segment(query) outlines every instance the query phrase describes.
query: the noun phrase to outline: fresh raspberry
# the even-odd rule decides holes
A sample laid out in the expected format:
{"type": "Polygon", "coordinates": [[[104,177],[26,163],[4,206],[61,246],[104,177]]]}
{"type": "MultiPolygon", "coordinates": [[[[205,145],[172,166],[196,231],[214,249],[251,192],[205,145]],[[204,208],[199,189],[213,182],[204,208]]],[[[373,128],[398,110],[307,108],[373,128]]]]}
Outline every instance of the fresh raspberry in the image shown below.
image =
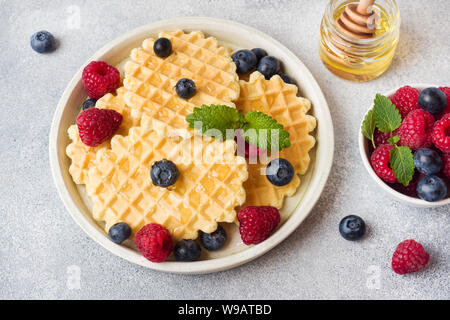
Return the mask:
{"type": "Polygon", "coordinates": [[[398,182],[393,171],[389,166],[390,152],[394,147],[393,145],[389,144],[383,144],[374,151],[371,156],[371,163],[373,168],[375,172],[380,178],[386,182],[390,183],[394,183],[398,182]]]}
{"type": "Polygon", "coordinates": [[[375,129],[374,136],[374,140],[376,148],[377,147],[383,144],[389,143],[388,142],[389,137],[390,139],[390,134],[388,131],[387,133],[379,131],[378,129],[375,129]]]}
{"type": "Polygon", "coordinates": [[[162,226],[158,224],[154,223],[150,223],[141,228],[137,233],[134,241],[138,249],[142,254],[145,258],[153,262],[161,262],[165,261],[170,254],[172,250],[173,246],[173,241],[171,236],[168,230],[162,226]]]}
{"type": "Polygon", "coordinates": [[[396,91],[394,95],[390,99],[397,108],[404,119],[412,110],[419,109],[420,107],[418,104],[418,97],[420,93],[418,90],[409,86],[404,86],[396,91]]]}
{"type": "Polygon", "coordinates": [[[442,171],[445,176],[450,179],[450,153],[444,153],[442,156],[443,165],[443,169],[442,171]]]}
{"type": "Polygon", "coordinates": [[[410,239],[399,243],[393,255],[392,260],[392,269],[398,274],[403,274],[415,272],[419,271],[425,268],[429,261],[429,254],[425,250],[422,245],[414,240],[410,239]]]}
{"type": "Polygon", "coordinates": [[[450,113],[450,87],[439,87],[440,90],[444,92],[447,98],[447,105],[443,112],[438,115],[438,119],[442,118],[444,115],[450,113]]]}
{"type": "Polygon", "coordinates": [[[432,140],[435,146],[445,153],[450,153],[450,114],[446,114],[442,119],[435,122],[432,132],[432,140]]]}
{"type": "Polygon", "coordinates": [[[240,224],[239,229],[243,241],[246,245],[257,244],[267,239],[280,222],[280,214],[277,208],[268,206],[247,206],[239,211],[238,218],[240,224]]]}
{"type": "Polygon", "coordinates": [[[99,145],[103,142],[112,137],[119,127],[122,121],[122,115],[114,110],[106,109],[89,108],[81,112],[77,117],[76,123],[77,123],[80,138],[85,145],[95,147],[99,145]]]}
{"type": "Polygon", "coordinates": [[[421,109],[417,109],[410,112],[403,121],[399,129],[394,133],[400,137],[399,144],[403,146],[408,146],[413,150],[417,150],[423,148],[432,146],[431,135],[434,122],[434,117],[429,113],[421,109]]]}
{"type": "Polygon", "coordinates": [[[86,66],[83,71],[82,76],[83,83],[86,91],[89,97],[94,99],[98,99],[108,93],[112,92],[120,86],[120,74],[118,70],[114,67],[102,61],[93,61],[86,66]]]}

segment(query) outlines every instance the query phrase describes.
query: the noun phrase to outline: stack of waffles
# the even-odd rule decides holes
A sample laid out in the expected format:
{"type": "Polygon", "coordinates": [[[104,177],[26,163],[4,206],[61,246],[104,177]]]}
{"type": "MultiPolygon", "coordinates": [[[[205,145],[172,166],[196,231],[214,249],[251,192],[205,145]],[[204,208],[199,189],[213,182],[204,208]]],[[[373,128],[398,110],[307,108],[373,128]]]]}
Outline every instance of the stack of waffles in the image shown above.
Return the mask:
{"type": "Polygon", "coordinates": [[[125,63],[123,85],[113,94],[108,94],[97,101],[96,107],[115,110],[123,115],[123,121],[119,130],[112,139],[96,147],[87,147],[80,139],[76,125],[72,125],[67,131],[72,142],[68,146],[66,152],[72,162],[69,169],[75,183],[85,185],[87,193],[93,204],[92,214],[95,219],[104,223],[106,232],[113,225],[119,222],[125,222],[131,227],[134,234],[146,224],[153,222],[160,224],[169,230],[175,240],[197,238],[199,231],[210,233],[216,229],[219,222],[236,222],[236,208],[249,205],[282,207],[284,197],[293,195],[301,183],[299,175],[305,174],[310,163],[309,152],[316,142],[310,133],[315,129],[316,119],[307,113],[311,106],[309,100],[297,96],[297,86],[285,83],[278,75],[267,80],[258,72],[253,72],[247,80],[239,80],[230,50],[211,37],[206,37],[199,31],[187,33],[180,30],[172,32],[163,32],[158,36],[170,39],[174,52],[164,60],[153,53],[154,38],[144,40],[141,47],[131,50],[130,59],[125,63]],[[220,141],[199,135],[189,128],[186,117],[194,108],[212,104],[226,105],[247,112],[253,110],[265,112],[281,123],[290,134],[291,147],[281,151],[279,156],[290,161],[297,174],[287,186],[276,187],[261,173],[266,165],[261,163],[252,164],[236,154],[236,143],[231,140],[220,141]],[[174,186],[166,189],[152,185],[150,170],[153,162],[168,159],[175,163],[180,173],[180,177],[174,186]],[[196,95],[189,99],[182,99],[175,92],[175,85],[180,78],[190,78],[196,83],[196,95]]]}

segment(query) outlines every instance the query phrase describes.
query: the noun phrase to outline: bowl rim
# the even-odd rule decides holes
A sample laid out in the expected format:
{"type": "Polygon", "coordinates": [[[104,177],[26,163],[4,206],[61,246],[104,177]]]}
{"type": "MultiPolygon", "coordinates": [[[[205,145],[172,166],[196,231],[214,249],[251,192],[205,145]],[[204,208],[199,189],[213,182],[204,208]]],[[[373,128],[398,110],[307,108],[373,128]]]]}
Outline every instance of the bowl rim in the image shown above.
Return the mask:
{"type": "Polygon", "coordinates": [[[330,111],[324,95],[315,79],[309,70],[298,57],[282,44],[268,35],[254,28],[229,20],[206,17],[182,17],[172,19],[162,20],[142,26],[128,32],[109,42],[90,57],[75,74],[64,91],[57,106],[52,122],[49,138],[49,149],[50,163],[53,179],[61,199],[72,217],[89,236],[110,252],[135,264],[159,271],[183,274],[198,274],[222,271],[241,265],[259,257],[277,245],[289,236],[302,222],[309,214],[319,198],[325,186],[331,170],[334,154],[334,131],[330,111]],[[114,244],[89,221],[85,218],[74,202],[62,176],[62,169],[58,155],[58,136],[62,115],[70,96],[76,85],[80,81],[83,68],[87,63],[100,57],[131,38],[154,32],[157,28],[161,31],[169,25],[178,25],[180,29],[192,29],[197,28],[207,33],[208,27],[218,26],[236,29],[241,32],[261,38],[272,46],[278,46],[290,60],[295,62],[301,72],[309,79],[308,85],[314,93],[316,100],[315,111],[320,106],[321,119],[316,130],[316,156],[314,171],[308,188],[303,198],[308,197],[308,202],[303,203],[305,214],[298,214],[298,208],[281,227],[265,241],[240,252],[230,254],[229,256],[187,263],[174,261],[159,263],[152,263],[135,251],[127,247],[114,244]]]}
{"type": "MultiPolygon", "coordinates": [[[[402,202],[418,207],[431,208],[444,206],[450,204],[450,197],[439,201],[433,202],[428,202],[419,198],[414,198],[403,194],[399,192],[392,188],[376,175],[370,163],[368,154],[366,151],[366,147],[370,141],[362,135],[361,131],[361,127],[365,118],[367,114],[372,108],[371,106],[364,114],[361,123],[360,127],[358,129],[358,133],[359,149],[361,158],[364,165],[369,174],[372,178],[383,190],[389,194],[394,198],[402,202]]],[[[408,85],[421,91],[426,88],[431,87],[438,87],[438,86],[430,84],[420,83],[408,85]]],[[[387,91],[382,95],[389,97],[393,96],[398,89],[398,88],[387,91]]]]}

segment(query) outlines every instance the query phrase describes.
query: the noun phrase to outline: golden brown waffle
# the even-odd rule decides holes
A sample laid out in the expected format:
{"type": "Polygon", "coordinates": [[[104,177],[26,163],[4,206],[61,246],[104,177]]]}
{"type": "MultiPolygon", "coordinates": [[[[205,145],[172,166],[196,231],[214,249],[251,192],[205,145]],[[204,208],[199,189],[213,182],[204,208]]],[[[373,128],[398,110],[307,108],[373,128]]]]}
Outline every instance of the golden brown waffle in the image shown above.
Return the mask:
{"type": "MultiPolygon", "coordinates": [[[[73,142],[67,146],[66,153],[72,161],[69,171],[72,176],[75,183],[80,184],[85,184],[87,179],[86,177],[88,170],[96,156],[99,149],[109,148],[109,140],[96,147],[90,147],[85,145],[81,140],[78,133],[78,129],[76,125],[69,126],[68,133],[69,137],[73,142]]],[[[112,94],[107,94],[96,102],[96,107],[103,109],[112,109],[122,114],[123,118],[122,122],[116,134],[127,135],[130,128],[139,124],[140,120],[139,114],[137,114],[125,104],[124,99],[125,88],[121,87],[116,90],[116,96],[112,94]]]]}
{"type": "MultiPolygon", "coordinates": [[[[294,85],[286,84],[277,74],[267,81],[263,75],[256,71],[250,75],[249,81],[240,81],[241,90],[240,96],[236,102],[236,107],[244,112],[257,110],[268,114],[281,123],[290,134],[289,139],[291,143],[290,147],[282,150],[279,154],[279,158],[284,158],[291,162],[297,174],[303,174],[307,171],[310,160],[309,151],[315,146],[315,138],[309,134],[316,128],[316,119],[312,116],[306,114],[312,105],[309,100],[297,96],[298,88],[294,85]]],[[[296,174],[292,182],[286,186],[280,187],[274,186],[263,174],[265,165],[258,163],[249,165],[249,178],[244,185],[247,193],[247,199],[245,205],[269,205],[281,208],[284,197],[293,195],[300,184],[300,180],[296,174]]]]}
{"type": "Polygon", "coordinates": [[[196,136],[186,139],[164,138],[154,131],[143,127],[133,127],[126,137],[116,135],[111,141],[111,149],[103,149],[98,152],[95,164],[90,168],[87,191],[93,202],[93,216],[96,220],[105,222],[106,231],[117,222],[125,222],[130,225],[134,234],[146,224],[154,222],[162,225],[168,229],[175,240],[196,238],[199,230],[209,233],[215,231],[218,222],[233,222],[236,216],[235,207],[243,204],[245,200],[245,191],[242,185],[248,175],[245,159],[235,155],[236,145],[234,141],[221,142],[210,138],[206,139],[201,136],[196,136]],[[151,166],[154,162],[167,158],[176,164],[180,174],[176,183],[168,189],[154,186],[150,177],[151,166]]]}
{"type": "Polygon", "coordinates": [[[180,30],[172,32],[162,32],[158,36],[170,39],[173,50],[170,56],[163,59],[156,56],[153,51],[154,39],[143,40],[142,47],[131,50],[131,60],[125,64],[125,74],[124,85],[128,90],[125,96],[126,103],[132,108],[148,116],[142,124],[145,127],[155,129],[161,136],[175,136],[190,137],[194,130],[187,130],[188,124],[185,120],[186,115],[192,112],[194,107],[199,107],[204,104],[224,104],[234,107],[233,101],[239,97],[239,81],[235,65],[231,58],[229,49],[219,45],[216,39],[212,37],[205,38],[204,33],[197,31],[187,33],[180,30]],[[175,85],[181,78],[188,78],[194,81],[197,89],[195,96],[189,99],[182,99],[176,94],[175,85]]]}

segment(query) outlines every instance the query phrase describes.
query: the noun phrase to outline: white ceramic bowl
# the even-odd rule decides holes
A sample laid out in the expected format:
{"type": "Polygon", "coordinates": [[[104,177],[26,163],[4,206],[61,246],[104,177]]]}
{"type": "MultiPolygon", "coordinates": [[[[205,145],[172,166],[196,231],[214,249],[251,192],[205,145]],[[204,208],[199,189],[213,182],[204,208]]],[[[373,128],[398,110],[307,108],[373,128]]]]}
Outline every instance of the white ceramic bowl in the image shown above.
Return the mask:
{"type": "Polygon", "coordinates": [[[95,53],[86,63],[95,60],[103,60],[114,65],[120,65],[129,55],[131,49],[140,45],[143,39],[150,37],[156,37],[159,32],[180,29],[187,31],[200,30],[234,49],[260,47],[281,60],[288,74],[297,80],[301,93],[312,101],[312,114],[319,120],[315,134],[318,143],[311,153],[311,165],[306,175],[302,177],[302,184],[295,196],[288,199],[282,211],[284,222],[270,238],[260,244],[248,247],[243,245],[238,234],[233,234],[227,250],[219,250],[220,253],[206,256],[200,261],[188,263],[169,261],[161,263],[153,263],[147,260],[129,244],[117,245],[111,242],[101,226],[93,220],[86,197],[82,189],[73,182],[68,170],[70,162],[64,151],[69,143],[67,128],[74,123],[82,103],[86,97],[81,80],[81,75],[84,64],[77,72],[62,95],[55,113],[50,134],[49,148],[51,168],[55,183],[61,198],[73,218],[89,236],[111,252],[131,262],[156,270],[178,273],[206,273],[228,269],[245,263],[263,254],[281,242],[296,229],[309,213],[319,198],[327,180],[332,164],[334,145],[333,125],[326,101],[317,83],[307,68],[294,54],[281,44],[267,35],[257,30],[235,22],[209,18],[189,17],[156,22],[136,29],[114,40],[95,53]]]}
{"type": "MultiPolygon", "coordinates": [[[[388,194],[393,198],[399,201],[412,206],[417,207],[430,208],[434,207],[438,207],[450,204],[450,198],[447,198],[440,201],[434,202],[428,202],[421,199],[408,196],[401,193],[397,191],[392,188],[386,183],[376,175],[370,163],[369,154],[369,140],[362,135],[361,130],[359,130],[359,147],[360,153],[363,163],[369,174],[376,183],[379,186],[388,194]]],[[[437,87],[436,85],[424,84],[411,85],[411,87],[417,88],[420,91],[428,87],[437,87]]],[[[389,97],[393,96],[398,88],[397,88],[383,94],[384,96],[389,97]]],[[[366,115],[364,115],[361,125],[364,119],[366,115]]],[[[372,107],[367,110],[369,111],[372,107]]]]}

